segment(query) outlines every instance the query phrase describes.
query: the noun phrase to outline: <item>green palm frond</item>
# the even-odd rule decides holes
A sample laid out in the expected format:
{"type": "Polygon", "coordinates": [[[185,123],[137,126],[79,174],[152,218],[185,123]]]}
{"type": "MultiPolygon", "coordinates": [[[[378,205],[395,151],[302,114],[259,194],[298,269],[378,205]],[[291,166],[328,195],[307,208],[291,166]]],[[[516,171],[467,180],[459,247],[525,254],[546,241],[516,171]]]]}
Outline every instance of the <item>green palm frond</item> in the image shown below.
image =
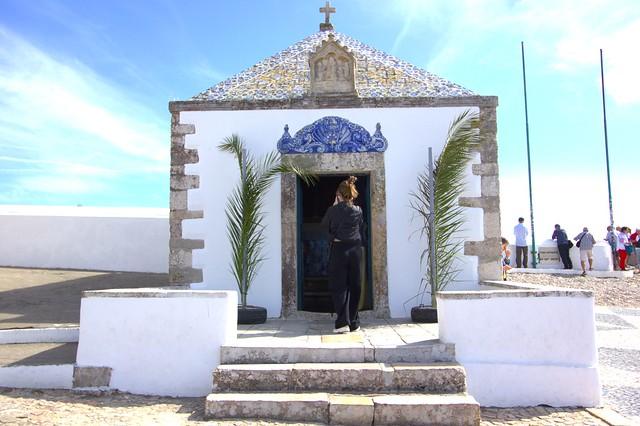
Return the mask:
{"type": "Polygon", "coordinates": [[[275,151],[264,156],[261,160],[257,160],[246,151],[244,142],[238,135],[234,134],[224,139],[218,147],[220,151],[230,153],[236,158],[241,174],[244,161],[245,173],[243,177],[230,194],[226,204],[227,234],[230,241],[232,251],[231,270],[240,291],[242,305],[246,307],[248,291],[255,278],[260,265],[265,259],[261,252],[265,241],[264,232],[264,215],[263,208],[265,196],[277,176],[283,173],[293,173],[300,177],[306,182],[311,183],[315,182],[315,176],[310,173],[303,167],[289,160],[282,159],[279,153],[275,151]]]}
{"type": "Polygon", "coordinates": [[[435,239],[435,254],[426,248],[421,252],[421,263],[426,266],[425,275],[421,282],[419,293],[425,294],[428,286],[430,290],[432,307],[436,305],[435,293],[444,290],[448,284],[455,280],[460,271],[456,260],[464,241],[458,236],[464,225],[464,209],[458,205],[458,199],[464,190],[466,170],[475,150],[479,148],[479,122],[478,115],[467,110],[457,117],[450,126],[444,148],[440,156],[436,159],[433,174],[435,206],[431,205],[430,196],[431,184],[428,169],[418,175],[418,190],[411,193],[411,207],[422,220],[421,233],[430,242],[435,239]],[[431,279],[431,258],[435,255],[435,283],[431,279]],[[429,214],[434,211],[434,232],[429,228],[429,214]]]}

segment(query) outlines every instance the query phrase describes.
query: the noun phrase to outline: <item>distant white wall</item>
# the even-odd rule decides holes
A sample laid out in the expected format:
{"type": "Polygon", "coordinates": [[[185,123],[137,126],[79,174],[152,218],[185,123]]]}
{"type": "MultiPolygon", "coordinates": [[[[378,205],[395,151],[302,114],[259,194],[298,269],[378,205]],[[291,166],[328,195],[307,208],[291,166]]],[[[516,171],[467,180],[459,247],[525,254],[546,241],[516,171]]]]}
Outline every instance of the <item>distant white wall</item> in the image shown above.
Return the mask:
{"type": "MultiPolygon", "coordinates": [[[[548,269],[563,269],[564,265],[560,259],[556,241],[548,239],[538,245],[537,250],[541,255],[543,260],[538,262],[537,268],[548,269]]],[[[614,271],[612,260],[611,249],[608,243],[603,241],[597,241],[592,250],[593,260],[593,269],[596,271],[614,271]]],[[[581,270],[580,252],[580,248],[574,246],[569,251],[570,257],[574,270],[581,270]]],[[[515,268],[517,264],[516,261],[516,246],[512,243],[509,247],[511,254],[511,266],[515,268]]],[[[527,267],[532,268],[532,259],[530,253],[527,267]]],[[[532,247],[529,244],[529,254],[532,247]]],[[[589,268],[588,261],[585,266],[589,268]]]]}
{"type": "Polygon", "coordinates": [[[73,364],[63,364],[61,365],[32,365],[10,366],[0,367],[0,387],[15,388],[44,389],[68,389],[72,388],[73,369],[73,364]]]}
{"type": "Polygon", "coordinates": [[[96,270],[149,272],[166,273],[168,269],[168,256],[169,234],[168,209],[122,209],[71,207],[23,206],[1,206],[0,214],[0,266],[49,268],[63,268],[96,270]]]}
{"type": "Polygon", "coordinates": [[[476,398],[481,405],[502,407],[546,405],[557,406],[598,406],[600,399],[600,387],[595,336],[594,300],[583,292],[572,290],[499,290],[489,291],[439,293],[438,300],[439,336],[441,341],[456,344],[456,360],[464,366],[467,373],[468,392],[476,398]]]}
{"type": "Polygon", "coordinates": [[[219,365],[221,345],[234,343],[237,335],[237,292],[145,289],[129,290],[108,290],[85,293],[81,303],[80,334],[76,362],[78,367],[108,367],[112,369],[109,388],[137,394],[175,396],[204,396],[211,392],[213,370],[219,365]]]}
{"type": "MultiPolygon", "coordinates": [[[[433,147],[436,157],[442,149],[450,122],[467,108],[374,108],[370,109],[285,110],[181,112],[181,123],[195,124],[196,133],[186,137],[186,147],[199,149],[199,163],[186,166],[186,173],[200,175],[200,188],[188,191],[189,209],[204,210],[204,218],[183,221],[183,238],[205,239],[205,249],[193,251],[193,267],[203,269],[204,282],[193,288],[235,289],[236,285],[230,273],[230,248],[226,236],[224,207],[229,194],[239,178],[238,166],[230,154],[219,152],[216,146],[226,137],[237,132],[245,141],[252,155],[260,156],[275,149],[287,123],[292,135],[303,127],[325,116],[339,116],[364,127],[373,134],[379,121],[389,146],[385,154],[387,217],[389,302],[392,317],[406,317],[415,301],[410,299],[417,293],[422,274],[419,258],[425,243],[418,238],[419,223],[410,209],[410,192],[416,189],[417,176],[426,166],[428,146],[433,147]]],[[[281,308],[281,263],[280,182],[276,181],[266,201],[265,260],[249,293],[249,303],[267,307],[269,317],[279,316],[281,308]]],[[[480,209],[466,209],[469,221],[460,235],[472,240],[483,240],[482,213],[480,209]]],[[[477,285],[477,258],[461,256],[462,266],[458,286],[469,288],[477,285]]],[[[467,196],[480,196],[480,177],[471,175],[469,165],[467,196]]]]}

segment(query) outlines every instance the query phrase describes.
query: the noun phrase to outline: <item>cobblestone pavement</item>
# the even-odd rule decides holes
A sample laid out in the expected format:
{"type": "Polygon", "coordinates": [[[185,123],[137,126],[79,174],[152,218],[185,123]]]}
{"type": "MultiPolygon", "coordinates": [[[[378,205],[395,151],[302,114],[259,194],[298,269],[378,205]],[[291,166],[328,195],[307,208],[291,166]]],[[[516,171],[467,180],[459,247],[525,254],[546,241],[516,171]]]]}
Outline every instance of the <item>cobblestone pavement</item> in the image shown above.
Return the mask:
{"type": "Polygon", "coordinates": [[[596,305],[607,306],[612,306],[632,308],[640,308],[640,273],[635,273],[632,278],[599,278],[588,276],[583,277],[578,275],[570,276],[566,275],[518,273],[513,270],[509,273],[508,281],[559,287],[569,287],[577,289],[590,290],[594,292],[596,305]]]}
{"type": "MultiPolygon", "coordinates": [[[[98,395],[85,394],[59,390],[49,390],[45,391],[0,389],[0,424],[5,425],[127,425],[188,425],[203,424],[225,426],[246,426],[303,425],[299,423],[258,421],[225,421],[207,422],[203,420],[204,402],[203,398],[170,398],[148,397],[117,393],[98,395]]],[[[515,424],[538,425],[603,425],[607,424],[583,409],[569,408],[530,407],[509,409],[486,408],[482,410],[482,425],[511,425],[515,424]]],[[[314,425],[309,423],[303,423],[307,426],[314,425]]]]}
{"type": "Polygon", "coordinates": [[[603,386],[603,404],[628,417],[640,426],[640,309],[596,307],[597,342],[599,352],[600,374],[601,382],[603,386]]]}

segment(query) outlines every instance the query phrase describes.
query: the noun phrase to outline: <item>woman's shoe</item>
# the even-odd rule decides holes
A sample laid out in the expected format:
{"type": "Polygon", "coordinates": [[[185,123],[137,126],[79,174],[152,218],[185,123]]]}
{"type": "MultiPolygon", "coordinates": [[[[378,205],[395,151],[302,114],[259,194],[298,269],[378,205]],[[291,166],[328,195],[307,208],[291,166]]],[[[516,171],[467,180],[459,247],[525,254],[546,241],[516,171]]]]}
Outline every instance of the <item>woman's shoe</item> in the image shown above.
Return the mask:
{"type": "Polygon", "coordinates": [[[350,330],[349,326],[347,325],[344,326],[339,328],[335,328],[333,331],[333,333],[340,334],[348,333],[350,330]]]}

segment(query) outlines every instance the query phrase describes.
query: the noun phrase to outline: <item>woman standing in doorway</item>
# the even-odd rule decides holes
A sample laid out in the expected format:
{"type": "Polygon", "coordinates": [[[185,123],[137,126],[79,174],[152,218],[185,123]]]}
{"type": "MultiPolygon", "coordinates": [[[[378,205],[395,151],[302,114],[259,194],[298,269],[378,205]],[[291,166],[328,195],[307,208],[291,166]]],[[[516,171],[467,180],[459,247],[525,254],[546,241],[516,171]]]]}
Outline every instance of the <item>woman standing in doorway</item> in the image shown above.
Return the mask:
{"type": "Polygon", "coordinates": [[[334,203],[327,211],[322,222],[323,227],[328,230],[331,248],[329,262],[329,289],[337,316],[334,329],[334,333],[345,333],[351,331],[358,331],[360,327],[358,311],[361,289],[360,265],[364,226],[362,210],[352,202],[359,196],[355,184],[357,177],[351,176],[346,180],[341,182],[338,187],[334,203]]]}

